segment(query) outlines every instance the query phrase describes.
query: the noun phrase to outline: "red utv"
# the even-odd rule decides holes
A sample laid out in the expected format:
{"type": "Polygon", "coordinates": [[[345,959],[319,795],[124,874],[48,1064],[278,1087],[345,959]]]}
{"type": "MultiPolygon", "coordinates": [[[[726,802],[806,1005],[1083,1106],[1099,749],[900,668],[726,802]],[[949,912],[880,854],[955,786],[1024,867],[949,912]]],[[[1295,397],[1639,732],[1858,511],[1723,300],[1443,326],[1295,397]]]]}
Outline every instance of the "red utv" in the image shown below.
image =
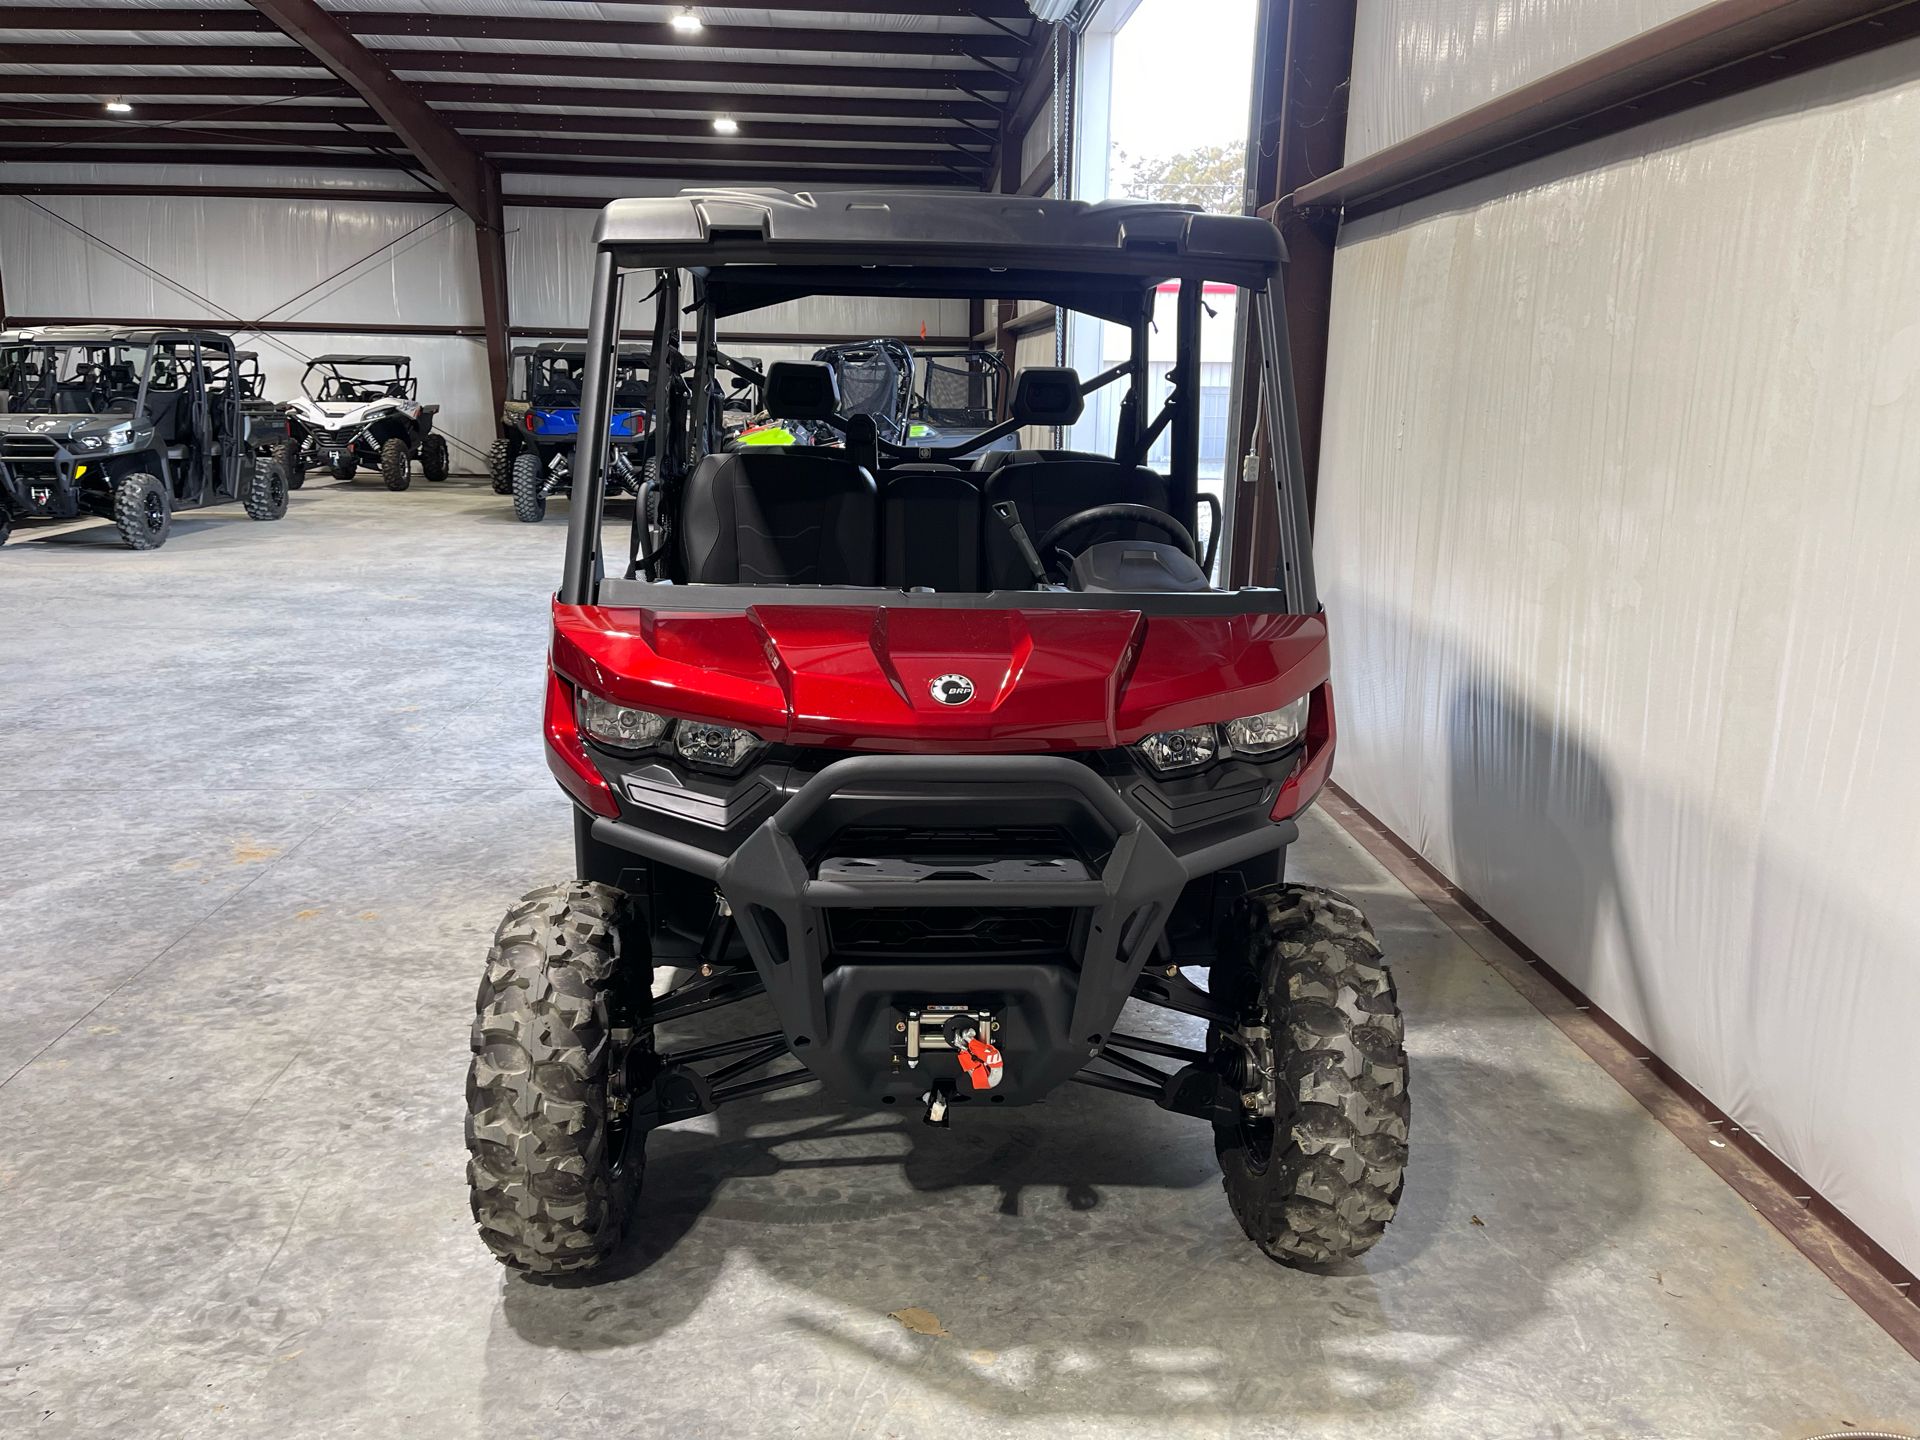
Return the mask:
{"type": "Polygon", "coordinates": [[[1078,1083],[1209,1122],[1235,1216],[1269,1256],[1314,1265],[1356,1256],[1378,1240],[1400,1197],[1408,1121],[1405,1056],[1394,985],[1365,917],[1338,894],[1285,883],[1285,852],[1327,775],[1335,742],[1325,623],[1315,592],[1278,288],[1283,250],[1270,224],[1145,203],[1066,203],[992,195],[738,191],[614,202],[599,223],[592,323],[564,573],[555,602],[544,730],[550,766],[572,801],[578,875],[524,897],[501,922],[479,993],[468,1091],[471,1200],[484,1240],[507,1265],[543,1274],[589,1269],[614,1251],[639,1195],[648,1132],[748,1096],[815,1082],[845,1106],[915,1107],[930,1124],[979,1123],[1078,1083]],[[721,453],[710,415],[719,321],[812,295],[1045,302],[1122,327],[1132,351],[1100,375],[1031,367],[1013,379],[1009,418],[950,444],[901,444],[843,404],[826,364],[774,363],[764,377],[769,411],[836,431],[842,445],[721,453]],[[1281,456],[1280,561],[1262,584],[1223,590],[1199,544],[1199,336],[1207,282],[1235,286],[1262,339],[1264,420],[1281,456]],[[668,384],[683,313],[695,315],[690,414],[652,431],[648,487],[623,535],[602,525],[622,289],[655,293],[652,383],[668,384]],[[673,1049],[665,1027],[761,995],[780,1028],[673,1049]],[[1103,450],[1032,449],[1034,438],[1083,421],[1087,397],[1112,386],[1120,398],[1103,450]],[[1207,1021],[1204,1043],[1176,1045],[1120,1029],[1129,998],[1207,1021]],[[1176,284],[1178,358],[1157,385],[1147,353],[1157,286],[1176,284]],[[1143,464],[1164,432],[1171,460],[1163,474],[1143,464]]]}

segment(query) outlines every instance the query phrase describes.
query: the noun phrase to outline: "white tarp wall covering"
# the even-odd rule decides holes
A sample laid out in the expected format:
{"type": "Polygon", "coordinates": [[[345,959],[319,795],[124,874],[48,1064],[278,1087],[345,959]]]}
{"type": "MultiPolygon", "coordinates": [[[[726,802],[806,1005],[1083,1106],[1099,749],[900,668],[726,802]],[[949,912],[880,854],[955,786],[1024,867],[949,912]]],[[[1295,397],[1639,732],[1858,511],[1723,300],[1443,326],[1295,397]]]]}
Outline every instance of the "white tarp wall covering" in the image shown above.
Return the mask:
{"type": "Polygon", "coordinates": [[[1700,7],[1705,0],[1458,0],[1367,0],[1357,7],[1353,75],[1345,150],[1348,163],[1408,138],[1509,91],[1700,7]]]}
{"type": "Polygon", "coordinates": [[[436,424],[451,439],[456,471],[479,470],[494,432],[483,339],[313,331],[253,333],[244,321],[271,321],[303,324],[481,326],[473,233],[466,216],[442,202],[415,205],[353,200],[346,192],[337,200],[208,199],[167,197],[0,197],[0,260],[10,313],[114,321],[156,319],[212,320],[260,355],[270,399],[295,397],[307,356],[330,352],[396,352],[411,355],[422,401],[442,406],[436,424]]]}
{"type": "Polygon", "coordinates": [[[1920,141],[1920,45],[1906,44],[1684,114],[1345,227],[1337,257],[1316,555],[1332,626],[1340,710],[1339,782],[1896,1255],[1920,1267],[1920,1044],[1920,722],[1920,141]]]}
{"type": "MultiPolygon", "coordinates": [[[[297,396],[306,357],[327,352],[400,352],[412,356],[422,401],[441,404],[438,425],[452,443],[455,471],[480,472],[497,427],[491,404],[472,224],[444,201],[406,204],[354,199],[356,180],[320,170],[307,175],[170,166],[138,176],[155,184],[334,184],[341,194],[325,201],[235,198],[0,196],[0,266],[10,314],[110,321],[210,320],[259,352],[271,399],[297,396]],[[248,330],[249,320],[311,325],[472,327],[472,336],[248,330]]],[[[578,332],[588,323],[595,210],[509,205],[505,208],[510,320],[516,330],[578,332]]],[[[793,334],[797,343],[788,350],[764,342],[737,347],[769,359],[806,358],[816,337],[895,336],[963,337],[968,334],[967,302],[820,297],[732,319],[720,331],[793,334]]],[[[127,181],[125,167],[0,165],[0,177],[23,181],[127,181]]],[[[652,306],[637,276],[629,281],[622,325],[632,335],[650,334],[652,306]]],[[[676,182],[652,186],[656,193],[678,191],[676,182]]]]}

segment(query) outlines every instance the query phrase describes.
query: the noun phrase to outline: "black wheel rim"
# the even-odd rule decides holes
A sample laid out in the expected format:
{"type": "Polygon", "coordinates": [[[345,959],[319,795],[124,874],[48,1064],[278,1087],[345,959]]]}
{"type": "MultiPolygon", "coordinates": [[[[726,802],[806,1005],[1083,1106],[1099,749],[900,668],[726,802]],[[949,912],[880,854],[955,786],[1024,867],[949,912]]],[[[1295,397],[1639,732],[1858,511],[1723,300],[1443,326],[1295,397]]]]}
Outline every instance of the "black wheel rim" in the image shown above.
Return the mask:
{"type": "Polygon", "coordinates": [[[276,473],[271,480],[269,488],[270,502],[275,508],[283,507],[287,503],[288,489],[288,484],[284,473],[276,473]]]}
{"type": "Polygon", "coordinates": [[[158,491],[149,489],[143,499],[144,521],[149,534],[159,534],[165,523],[165,512],[162,497],[158,491]]]}

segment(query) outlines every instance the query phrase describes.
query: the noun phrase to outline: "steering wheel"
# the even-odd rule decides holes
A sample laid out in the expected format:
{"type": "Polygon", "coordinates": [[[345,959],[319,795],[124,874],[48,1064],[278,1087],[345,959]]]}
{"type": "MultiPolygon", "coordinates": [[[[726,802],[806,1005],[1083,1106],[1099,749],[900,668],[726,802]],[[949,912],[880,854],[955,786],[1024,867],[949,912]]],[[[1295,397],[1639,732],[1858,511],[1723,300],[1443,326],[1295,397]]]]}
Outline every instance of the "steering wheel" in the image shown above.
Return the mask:
{"type": "Polygon", "coordinates": [[[1113,503],[1088,508],[1070,515],[1054,525],[1042,536],[1036,548],[1042,557],[1049,557],[1062,550],[1073,553],[1061,542],[1074,532],[1102,524],[1124,521],[1144,525],[1161,531],[1193,561],[1199,562],[1198,548],[1189,530],[1174,517],[1153,507],[1130,503],[1113,503]]]}

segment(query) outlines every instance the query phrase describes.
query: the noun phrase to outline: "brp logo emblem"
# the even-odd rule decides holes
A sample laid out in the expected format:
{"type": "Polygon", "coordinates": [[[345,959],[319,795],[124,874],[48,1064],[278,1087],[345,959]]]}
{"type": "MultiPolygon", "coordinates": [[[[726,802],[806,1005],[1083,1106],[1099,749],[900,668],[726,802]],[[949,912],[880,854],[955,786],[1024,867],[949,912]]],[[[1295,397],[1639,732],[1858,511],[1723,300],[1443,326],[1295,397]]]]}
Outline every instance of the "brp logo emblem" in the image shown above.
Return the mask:
{"type": "Polygon", "coordinates": [[[963,705],[973,698],[975,691],[974,684],[969,677],[959,674],[951,674],[938,677],[931,681],[929,688],[932,698],[942,705],[951,706],[963,705]]]}

